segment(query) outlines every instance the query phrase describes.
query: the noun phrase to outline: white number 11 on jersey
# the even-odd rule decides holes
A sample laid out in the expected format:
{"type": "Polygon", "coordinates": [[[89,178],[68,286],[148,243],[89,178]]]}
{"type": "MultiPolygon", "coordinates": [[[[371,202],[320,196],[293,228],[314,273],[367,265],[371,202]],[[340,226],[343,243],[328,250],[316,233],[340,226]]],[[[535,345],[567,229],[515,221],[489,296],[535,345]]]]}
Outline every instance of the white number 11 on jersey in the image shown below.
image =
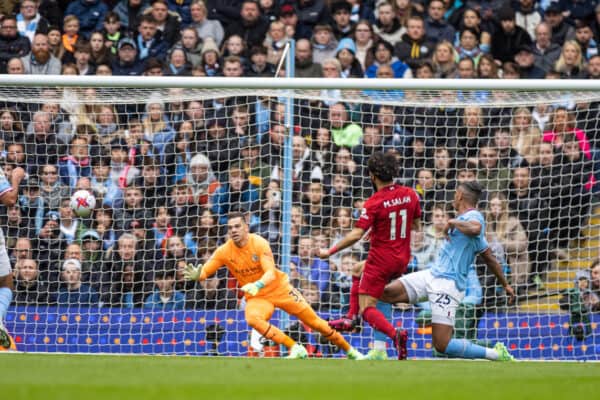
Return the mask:
{"type": "Polygon", "coordinates": [[[398,213],[393,211],[389,213],[389,218],[391,219],[390,228],[390,240],[396,240],[396,235],[397,227],[396,229],[397,221],[397,214],[400,216],[401,221],[400,238],[402,239],[406,238],[406,230],[407,210],[403,209],[398,211],[398,213]]]}

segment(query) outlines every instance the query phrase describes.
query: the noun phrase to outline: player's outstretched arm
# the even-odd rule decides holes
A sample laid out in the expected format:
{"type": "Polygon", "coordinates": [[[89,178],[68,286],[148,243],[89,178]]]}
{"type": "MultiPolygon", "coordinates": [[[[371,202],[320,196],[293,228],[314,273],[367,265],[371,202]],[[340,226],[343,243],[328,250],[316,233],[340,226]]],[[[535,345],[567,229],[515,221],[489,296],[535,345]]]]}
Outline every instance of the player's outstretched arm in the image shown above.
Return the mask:
{"type": "Polygon", "coordinates": [[[476,236],[480,234],[482,227],[481,222],[473,220],[468,221],[464,221],[456,219],[449,219],[447,225],[448,229],[456,229],[468,236],[476,236]]]}
{"type": "Polygon", "coordinates": [[[24,178],[26,174],[23,168],[17,167],[12,170],[11,175],[11,180],[10,184],[12,190],[6,191],[0,198],[0,203],[6,206],[11,207],[15,204],[18,198],[19,187],[20,181],[24,178]]]}
{"type": "Polygon", "coordinates": [[[366,231],[361,228],[356,227],[344,237],[336,244],[329,249],[320,249],[316,252],[319,258],[325,259],[338,252],[346,248],[351,246],[362,238],[365,232],[366,231]]]}
{"type": "Polygon", "coordinates": [[[514,302],[515,294],[513,289],[508,282],[502,271],[502,268],[489,248],[479,255],[484,261],[487,266],[494,274],[504,289],[509,297],[509,303],[514,302]]]}

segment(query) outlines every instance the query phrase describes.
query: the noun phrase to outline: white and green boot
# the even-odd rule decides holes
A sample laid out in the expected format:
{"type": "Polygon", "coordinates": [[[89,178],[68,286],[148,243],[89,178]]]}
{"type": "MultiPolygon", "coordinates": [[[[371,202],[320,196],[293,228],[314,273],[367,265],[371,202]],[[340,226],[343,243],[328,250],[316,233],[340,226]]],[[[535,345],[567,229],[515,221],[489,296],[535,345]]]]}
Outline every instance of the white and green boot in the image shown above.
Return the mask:
{"type": "Polygon", "coordinates": [[[305,347],[300,344],[296,343],[292,347],[289,352],[289,355],[285,358],[290,359],[304,359],[308,358],[308,353],[305,347]]]}

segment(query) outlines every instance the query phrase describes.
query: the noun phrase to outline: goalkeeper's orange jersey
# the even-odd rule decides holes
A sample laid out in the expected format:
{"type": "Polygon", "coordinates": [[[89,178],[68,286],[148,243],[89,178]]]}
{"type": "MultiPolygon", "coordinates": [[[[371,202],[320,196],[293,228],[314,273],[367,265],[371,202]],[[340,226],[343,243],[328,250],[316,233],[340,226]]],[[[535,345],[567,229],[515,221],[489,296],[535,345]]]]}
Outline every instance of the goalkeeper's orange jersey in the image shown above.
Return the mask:
{"type": "Polygon", "coordinates": [[[255,234],[249,234],[248,243],[243,247],[239,247],[234,244],[233,240],[229,239],[226,243],[217,248],[213,255],[204,265],[202,269],[202,274],[206,276],[212,276],[221,266],[225,265],[236,279],[240,286],[257,281],[269,270],[273,270],[275,275],[275,279],[264,287],[259,293],[266,294],[288,283],[288,275],[276,268],[271,248],[266,240],[260,236],[255,234]]]}

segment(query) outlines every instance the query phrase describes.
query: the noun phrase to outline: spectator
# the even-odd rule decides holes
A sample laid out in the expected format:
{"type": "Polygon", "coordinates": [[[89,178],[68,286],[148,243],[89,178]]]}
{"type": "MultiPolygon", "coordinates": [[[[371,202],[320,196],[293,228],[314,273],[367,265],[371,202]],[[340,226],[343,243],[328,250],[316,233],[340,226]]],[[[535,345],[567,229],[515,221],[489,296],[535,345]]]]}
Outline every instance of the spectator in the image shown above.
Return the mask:
{"type": "Polygon", "coordinates": [[[331,213],[331,209],[325,197],[325,194],[322,182],[315,180],[306,184],[305,184],[302,192],[304,201],[303,210],[307,225],[310,229],[319,229],[320,227],[329,225],[331,213]]]}
{"type": "Polygon", "coordinates": [[[332,3],[330,7],[333,22],[332,26],[334,35],[338,41],[344,38],[349,38],[353,33],[355,22],[351,20],[352,4],[344,0],[339,0],[332,3]]]}
{"type": "Polygon", "coordinates": [[[61,182],[67,186],[74,188],[79,178],[91,176],[91,170],[89,152],[89,146],[86,137],[80,136],[75,136],[71,141],[69,148],[69,156],[61,157],[59,163],[61,182]]]}
{"type": "Polygon", "coordinates": [[[282,4],[279,10],[279,20],[284,24],[285,28],[284,27],[286,36],[293,38],[297,40],[304,39],[310,39],[312,32],[312,26],[307,25],[299,22],[299,18],[295,9],[295,5],[289,2],[284,2],[286,3],[282,4]]]}
{"type": "Polygon", "coordinates": [[[23,57],[30,52],[31,48],[29,39],[18,32],[17,27],[17,19],[13,16],[6,16],[0,24],[0,73],[7,73],[7,64],[10,59],[17,57],[23,57]]]}
{"type": "Polygon", "coordinates": [[[39,279],[40,272],[39,274],[38,264],[36,260],[30,258],[26,258],[18,261],[15,265],[16,274],[15,281],[15,286],[13,302],[14,306],[28,306],[26,305],[38,306],[48,304],[48,288],[46,284],[39,279]]]}
{"type": "Polygon", "coordinates": [[[531,273],[529,277],[528,283],[535,283],[539,287],[542,283],[540,275],[547,271],[549,260],[549,253],[547,237],[547,229],[549,229],[549,206],[545,200],[540,198],[540,194],[531,184],[531,179],[530,168],[526,166],[521,166],[513,170],[512,179],[507,196],[509,204],[509,209],[517,216],[527,235],[528,241],[528,251],[531,273]]]}
{"type": "MultiPolygon", "coordinates": [[[[439,202],[432,205],[431,210],[431,222],[424,226],[423,233],[422,244],[416,255],[418,263],[418,269],[430,268],[430,263],[434,262],[437,257],[442,246],[446,239],[446,228],[449,218],[447,206],[443,203],[439,202]]],[[[417,232],[412,230],[411,234],[417,232]]]]}
{"type": "MultiPolygon", "coordinates": [[[[227,215],[232,208],[239,207],[247,211],[254,211],[257,206],[257,201],[259,198],[259,192],[258,188],[250,183],[244,170],[238,165],[232,164],[228,171],[228,182],[219,187],[214,194],[211,200],[212,208],[213,213],[217,215],[219,219],[219,224],[224,225],[227,223],[227,215]]],[[[257,217],[253,215],[250,221],[250,226],[253,227],[259,222],[257,217]]]]}
{"type": "Polygon", "coordinates": [[[535,65],[537,66],[546,72],[553,70],[554,66],[560,55],[561,51],[561,46],[551,40],[552,38],[552,28],[547,23],[543,22],[535,27],[535,36],[536,40],[534,45],[535,65]]]}
{"type": "Polygon", "coordinates": [[[34,74],[59,75],[61,71],[61,65],[60,60],[55,57],[50,53],[48,43],[48,36],[42,33],[36,33],[32,41],[32,45],[30,53],[21,58],[24,66],[24,70],[26,74],[34,74]]]}
{"type": "Polygon", "coordinates": [[[268,51],[267,58],[267,62],[276,65],[279,63],[285,47],[289,40],[289,38],[286,34],[285,29],[285,25],[280,21],[276,20],[271,22],[266,38],[263,44],[268,51]]]}
{"type": "Polygon", "coordinates": [[[144,281],[145,264],[150,262],[142,259],[141,253],[138,249],[138,240],[132,233],[123,233],[115,244],[107,253],[108,263],[102,274],[102,288],[101,295],[103,302],[116,307],[123,307],[127,308],[140,307],[143,305],[146,285],[144,281]]]}
{"type": "Polygon", "coordinates": [[[144,223],[151,220],[152,214],[150,210],[143,208],[143,196],[141,188],[134,186],[129,186],[124,189],[124,198],[123,207],[120,209],[114,209],[114,215],[115,225],[117,229],[123,231],[127,229],[127,227],[131,221],[144,221],[144,223]]]}
{"type": "Polygon", "coordinates": [[[220,55],[219,51],[215,42],[210,38],[206,38],[203,45],[201,53],[201,65],[207,77],[208,76],[216,76],[221,74],[220,55]]]}
{"type": "Polygon", "coordinates": [[[549,123],[549,130],[544,131],[542,141],[554,144],[555,148],[560,149],[565,141],[566,137],[570,135],[574,135],[579,143],[580,148],[586,159],[592,159],[591,147],[590,143],[585,133],[576,127],[575,114],[562,107],[557,107],[552,114],[549,123]]]}
{"type": "Polygon", "coordinates": [[[533,49],[530,45],[524,45],[519,48],[517,53],[515,55],[514,59],[518,66],[519,66],[520,76],[523,79],[544,79],[546,72],[542,69],[535,65],[535,57],[533,49]]]}
{"type": "Polygon", "coordinates": [[[338,146],[344,146],[350,148],[359,144],[363,134],[360,126],[350,121],[348,117],[348,113],[343,103],[337,103],[330,106],[328,120],[331,125],[331,132],[334,143],[338,146]]]}
{"type": "Polygon", "coordinates": [[[305,39],[301,39],[296,43],[295,66],[295,77],[322,77],[323,73],[322,68],[320,63],[313,62],[313,57],[311,44],[309,40],[305,39]]]}
{"type": "Polygon", "coordinates": [[[82,266],[82,281],[92,286],[96,290],[100,290],[101,276],[104,266],[104,260],[102,260],[103,251],[102,246],[102,240],[98,232],[94,230],[86,230],[80,235],[81,247],[81,259],[80,259],[82,266]]]}
{"type": "Polygon", "coordinates": [[[122,27],[128,32],[133,32],[139,24],[139,19],[142,15],[144,10],[146,10],[149,6],[149,0],[119,0],[115,7],[113,8],[113,12],[118,15],[122,27]]]}
{"type": "Polygon", "coordinates": [[[94,306],[98,304],[99,300],[99,294],[92,288],[81,281],[81,264],[79,260],[73,259],[68,259],[63,263],[61,276],[64,286],[64,287],[60,289],[55,300],[58,305],[68,307],[94,306]]]}
{"type": "Polygon", "coordinates": [[[38,9],[39,3],[34,0],[23,0],[20,5],[20,12],[16,15],[17,23],[17,27],[19,34],[28,38],[33,44],[34,40],[34,37],[37,33],[46,34],[48,33],[49,25],[48,21],[38,13],[38,9]]]}
{"type": "Polygon", "coordinates": [[[555,64],[554,70],[559,73],[561,78],[566,79],[577,79],[585,77],[585,61],[578,43],[574,40],[567,40],[563,45],[561,54],[555,64]]]}
{"type": "Polygon", "coordinates": [[[457,62],[463,59],[472,59],[475,67],[478,63],[480,58],[483,53],[480,49],[478,39],[479,35],[479,31],[473,28],[463,28],[459,33],[459,45],[456,49],[458,56],[457,62]]]}
{"type": "Polygon", "coordinates": [[[267,20],[262,17],[259,5],[255,0],[243,0],[242,3],[240,13],[241,20],[236,23],[228,25],[228,26],[225,32],[225,37],[229,37],[236,34],[243,38],[244,40],[250,48],[256,45],[261,45],[265,39],[265,35],[269,28],[269,24],[267,20]]]}
{"type": "Polygon", "coordinates": [[[400,42],[403,36],[406,32],[406,28],[400,24],[400,21],[395,16],[392,4],[386,1],[379,3],[377,7],[378,14],[378,18],[373,27],[374,33],[393,46],[400,42]]]}
{"type": "Polygon", "coordinates": [[[540,13],[536,8],[536,1],[532,0],[519,0],[519,6],[516,12],[516,16],[515,20],[517,25],[524,29],[532,38],[535,36],[535,29],[542,21],[542,17],[540,13]]]}
{"type": "Polygon", "coordinates": [[[33,116],[33,133],[26,136],[26,153],[32,155],[29,160],[31,163],[29,171],[36,173],[35,169],[41,165],[50,164],[56,164],[59,157],[65,154],[64,145],[53,131],[51,123],[50,114],[43,111],[38,111],[33,116]]]}
{"type": "Polygon", "coordinates": [[[454,41],[455,29],[443,18],[446,11],[446,7],[444,1],[440,0],[433,0],[428,3],[427,16],[425,20],[425,30],[427,39],[436,44],[446,40],[451,43],[454,41]]]}
{"type": "Polygon", "coordinates": [[[272,167],[268,164],[264,162],[260,156],[260,146],[253,137],[242,138],[240,145],[241,164],[248,175],[250,183],[258,187],[265,187],[269,181],[271,174],[272,167]]]}
{"type": "Polygon", "coordinates": [[[59,226],[60,236],[69,246],[78,239],[85,227],[83,223],[75,216],[70,204],[70,198],[63,198],[60,203],[59,212],[59,219],[60,223],[59,226]]]}
{"type": "Polygon", "coordinates": [[[25,74],[25,68],[24,63],[21,58],[14,57],[9,59],[6,66],[7,67],[7,71],[5,71],[9,74],[25,74]]]}
{"type": "MultiPolygon", "coordinates": [[[[354,31],[353,37],[356,47],[356,57],[359,61],[363,70],[366,66],[366,58],[368,50],[372,45],[373,41],[374,34],[372,26],[370,22],[365,20],[360,20],[356,25],[354,31]]],[[[398,53],[394,54],[403,61],[405,60],[398,53]]],[[[423,32],[424,35],[424,29],[423,32]]]]}
{"type": "Polygon", "coordinates": [[[181,183],[176,185],[169,187],[169,195],[167,203],[172,219],[176,234],[183,237],[189,232],[198,215],[198,206],[193,201],[191,194],[190,188],[181,183]]]}
{"type": "Polygon", "coordinates": [[[502,63],[513,60],[518,51],[524,46],[531,46],[532,42],[531,38],[525,30],[516,24],[515,19],[515,11],[511,8],[502,8],[498,13],[498,18],[501,24],[501,29],[493,35],[491,45],[491,53],[495,59],[502,63]]]}
{"type": "Polygon", "coordinates": [[[585,61],[589,61],[591,57],[598,54],[598,46],[596,42],[593,38],[593,32],[590,23],[587,21],[582,20],[578,20],[575,25],[575,40],[580,47],[585,61]]]}
{"type": "Polygon", "coordinates": [[[181,39],[176,45],[184,50],[187,58],[190,64],[192,69],[200,65],[201,61],[201,56],[202,44],[200,41],[197,31],[194,28],[188,27],[181,30],[181,39]]]}
{"type": "Polygon", "coordinates": [[[304,279],[317,285],[321,293],[326,292],[329,287],[329,281],[330,275],[328,262],[315,256],[314,252],[315,248],[312,236],[307,235],[299,237],[298,244],[298,253],[290,259],[290,276],[293,285],[298,281],[304,279]]]}
{"type": "Polygon", "coordinates": [[[112,70],[114,75],[125,75],[134,76],[141,75],[144,67],[143,63],[139,62],[137,58],[137,54],[138,50],[135,41],[129,38],[124,38],[119,41],[118,45],[117,56],[112,65],[112,70]]]}
{"type": "Polygon", "coordinates": [[[219,19],[207,19],[207,9],[203,0],[196,0],[191,2],[190,8],[192,23],[190,26],[196,30],[198,36],[202,41],[209,37],[213,39],[217,46],[220,46],[224,37],[224,31],[219,19]]]}
{"type": "MultiPolygon", "coordinates": [[[[463,12],[461,24],[459,22],[459,31],[467,28],[474,29],[477,33],[477,40],[480,50],[485,54],[489,53],[491,44],[491,35],[490,31],[493,31],[492,27],[489,21],[483,22],[480,14],[477,8],[468,8],[463,12]]],[[[458,36],[455,40],[455,44],[458,44],[458,36]]],[[[481,10],[480,6],[478,9],[481,10]]]]}
{"type": "Polygon", "coordinates": [[[335,57],[336,50],[338,43],[333,34],[333,31],[330,25],[317,25],[314,29],[312,39],[311,38],[312,48],[313,62],[321,64],[327,59],[335,57]]]}
{"type": "Polygon", "coordinates": [[[394,49],[394,55],[401,61],[405,63],[414,70],[420,63],[422,61],[430,58],[434,50],[434,44],[426,38],[425,23],[422,17],[414,15],[407,19],[407,27],[406,32],[402,36],[402,40],[396,42],[394,49]]]}
{"type": "MultiPolygon", "coordinates": [[[[329,241],[331,243],[336,243],[348,233],[352,230],[352,209],[347,207],[343,207],[337,206],[334,211],[331,219],[329,241]]],[[[364,242],[358,241],[350,247],[336,254],[329,259],[329,262],[332,263],[332,269],[341,265],[343,255],[350,253],[353,253],[358,255],[365,254],[364,242]]]]}
{"type": "Polygon", "coordinates": [[[139,21],[138,32],[136,36],[138,54],[136,58],[140,61],[143,61],[149,58],[156,58],[160,60],[165,60],[168,48],[168,43],[162,38],[162,34],[158,29],[156,20],[151,14],[141,16],[139,21]]]}
{"type": "Polygon", "coordinates": [[[482,54],[479,60],[477,67],[477,75],[479,79],[498,79],[500,76],[499,72],[499,68],[492,56],[488,54],[482,54]]]}
{"type": "Polygon", "coordinates": [[[250,51],[250,63],[248,71],[246,72],[246,76],[253,77],[251,76],[264,77],[275,77],[276,71],[276,66],[268,62],[268,50],[264,45],[253,47],[250,51]]]}
{"type": "Polygon", "coordinates": [[[196,154],[190,161],[190,166],[186,181],[187,184],[191,187],[194,198],[197,203],[203,205],[208,204],[208,199],[220,185],[213,172],[211,166],[209,159],[203,154],[196,154]]]}
{"type": "Polygon", "coordinates": [[[485,143],[479,149],[479,158],[478,163],[479,169],[477,179],[479,183],[483,186],[486,191],[491,192],[505,192],[508,187],[510,170],[502,165],[498,157],[498,151],[496,146],[492,143],[485,143]]]}
{"type": "Polygon", "coordinates": [[[455,50],[451,43],[447,41],[441,41],[436,46],[432,59],[432,64],[434,71],[434,77],[439,78],[452,78],[456,73],[456,55],[455,50]]]}
{"type": "Polygon", "coordinates": [[[165,146],[175,138],[175,132],[165,112],[165,106],[162,100],[157,96],[151,96],[146,105],[146,113],[142,120],[142,122],[144,129],[144,137],[151,141],[157,154],[164,155],[165,146]]]}
{"type": "Polygon", "coordinates": [[[309,29],[316,30],[316,26],[322,24],[327,23],[331,17],[325,2],[321,0],[299,0],[295,9],[300,24],[305,26],[309,29]]]}
{"type": "Polygon", "coordinates": [[[531,165],[535,164],[537,161],[539,149],[539,144],[541,141],[541,133],[539,130],[533,123],[531,111],[527,108],[523,107],[519,107],[514,110],[510,125],[511,125],[511,133],[512,141],[511,147],[514,149],[531,165]]]}
{"type": "Polygon", "coordinates": [[[95,75],[95,67],[91,64],[92,49],[89,42],[80,41],[74,45],[74,56],[75,64],[80,75],[95,75]]]}
{"type": "Polygon", "coordinates": [[[551,41],[562,47],[566,40],[570,40],[574,38],[575,34],[574,28],[565,21],[561,8],[557,2],[551,2],[546,8],[544,14],[544,21],[548,24],[551,29],[551,41]]]}
{"type": "Polygon", "coordinates": [[[379,67],[383,65],[388,65],[392,68],[395,78],[412,78],[412,71],[408,66],[394,56],[394,50],[391,44],[385,41],[379,41],[372,46],[370,50],[370,57],[372,57],[373,62],[367,68],[364,75],[369,78],[375,78],[379,67]]]}
{"type": "Polygon", "coordinates": [[[174,11],[168,9],[168,0],[152,0],[150,8],[145,10],[143,14],[151,14],[155,19],[157,26],[157,30],[161,32],[162,37],[166,42],[169,47],[173,46],[180,38],[181,22],[181,16],[174,11]]]}
{"type": "Polygon", "coordinates": [[[108,11],[108,6],[99,0],[78,0],[76,1],[70,2],[65,11],[65,15],[72,15],[76,16],[80,23],[80,34],[88,40],[92,32],[101,30],[103,26],[103,22],[105,15],[108,11]]]}

